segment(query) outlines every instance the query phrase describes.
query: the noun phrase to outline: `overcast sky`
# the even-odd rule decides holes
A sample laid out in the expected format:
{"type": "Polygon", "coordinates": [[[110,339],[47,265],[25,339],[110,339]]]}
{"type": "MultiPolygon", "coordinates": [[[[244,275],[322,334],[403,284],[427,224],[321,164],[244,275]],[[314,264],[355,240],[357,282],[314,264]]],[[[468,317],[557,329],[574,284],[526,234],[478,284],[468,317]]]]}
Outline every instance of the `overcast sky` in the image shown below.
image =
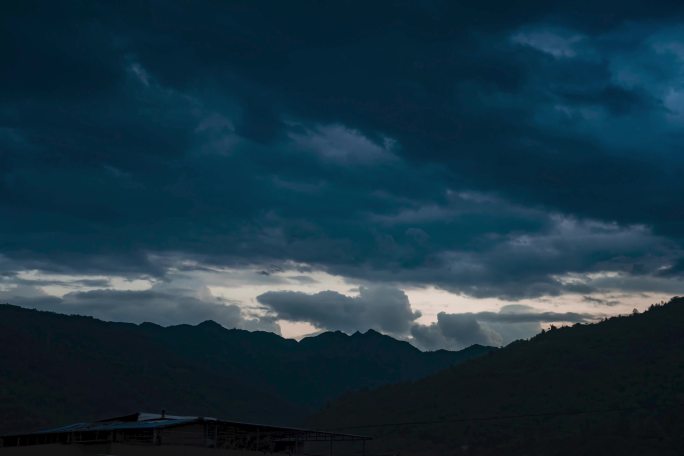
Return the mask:
{"type": "Polygon", "coordinates": [[[362,331],[373,328],[427,348],[459,348],[474,343],[501,345],[533,334],[547,324],[587,322],[684,293],[684,7],[673,1],[466,1],[273,1],[2,2],[0,19],[0,302],[115,320],[172,324],[213,319],[225,326],[274,331],[292,337],[323,330],[362,331]]]}

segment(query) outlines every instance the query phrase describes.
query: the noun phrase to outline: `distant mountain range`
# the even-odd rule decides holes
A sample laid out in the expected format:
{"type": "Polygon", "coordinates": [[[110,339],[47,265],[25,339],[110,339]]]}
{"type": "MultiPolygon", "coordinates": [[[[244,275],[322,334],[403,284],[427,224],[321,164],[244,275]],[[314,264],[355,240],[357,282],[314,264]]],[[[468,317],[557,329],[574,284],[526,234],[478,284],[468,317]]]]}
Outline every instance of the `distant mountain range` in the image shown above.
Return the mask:
{"type": "Polygon", "coordinates": [[[0,304],[0,433],[25,430],[125,413],[135,410],[166,410],[175,413],[279,424],[298,424],[299,420],[343,393],[403,381],[415,380],[461,362],[487,354],[494,349],[477,345],[458,352],[443,351],[422,352],[408,343],[371,331],[349,335],[331,331],[298,342],[272,333],[226,329],[210,320],[195,326],[185,325],[162,327],[151,323],[135,324],[105,322],[90,317],[70,316],[0,304]]]}
{"type": "Polygon", "coordinates": [[[684,454],[684,298],[674,298],[667,304],[654,306],[642,314],[611,318],[600,323],[553,329],[526,341],[515,342],[478,359],[446,370],[424,379],[348,395],[334,402],[309,421],[311,426],[351,431],[376,436],[372,450],[401,451],[401,455],[680,455],[684,454]]]}

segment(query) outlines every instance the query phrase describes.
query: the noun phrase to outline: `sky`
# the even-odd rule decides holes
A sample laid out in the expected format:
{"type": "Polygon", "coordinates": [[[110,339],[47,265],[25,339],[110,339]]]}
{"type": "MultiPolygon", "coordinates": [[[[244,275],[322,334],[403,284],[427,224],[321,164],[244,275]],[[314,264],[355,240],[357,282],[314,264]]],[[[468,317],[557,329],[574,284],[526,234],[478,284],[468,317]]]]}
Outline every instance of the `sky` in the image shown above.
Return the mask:
{"type": "Polygon", "coordinates": [[[0,21],[0,302],[118,321],[195,324],[210,318],[227,327],[272,331],[291,338],[333,329],[350,333],[375,329],[427,349],[459,349],[474,343],[500,345],[531,336],[551,324],[587,323],[684,294],[684,8],[677,2],[615,0],[563,2],[531,1],[264,1],[194,2],[174,0],[124,2],[2,2],[0,21]]]}

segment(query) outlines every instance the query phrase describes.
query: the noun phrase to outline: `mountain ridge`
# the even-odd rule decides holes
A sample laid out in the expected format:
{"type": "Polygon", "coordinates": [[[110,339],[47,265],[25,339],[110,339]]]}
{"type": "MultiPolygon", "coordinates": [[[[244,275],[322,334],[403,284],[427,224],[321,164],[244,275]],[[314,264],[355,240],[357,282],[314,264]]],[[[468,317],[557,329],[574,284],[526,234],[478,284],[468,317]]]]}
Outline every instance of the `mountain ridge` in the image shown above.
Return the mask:
{"type": "Polygon", "coordinates": [[[476,348],[459,352],[422,352],[409,344],[375,332],[353,335],[326,333],[298,341],[267,332],[225,328],[216,322],[207,321],[194,325],[183,324],[165,327],[147,322],[140,324],[102,321],[92,317],[66,315],[0,304],[0,432],[23,431],[61,423],[118,414],[140,409],[165,409],[176,413],[279,424],[299,424],[303,417],[343,393],[421,377],[488,352],[491,348],[476,348]]]}

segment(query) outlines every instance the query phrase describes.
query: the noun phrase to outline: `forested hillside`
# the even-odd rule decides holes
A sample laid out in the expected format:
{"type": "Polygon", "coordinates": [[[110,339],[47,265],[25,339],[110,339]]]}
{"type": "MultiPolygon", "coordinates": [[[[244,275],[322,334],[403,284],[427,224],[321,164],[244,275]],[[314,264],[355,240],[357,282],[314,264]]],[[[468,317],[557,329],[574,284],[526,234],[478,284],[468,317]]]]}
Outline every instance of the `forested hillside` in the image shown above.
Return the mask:
{"type": "Polygon", "coordinates": [[[684,454],[684,298],[674,298],[667,304],[654,306],[642,314],[611,318],[600,323],[553,329],[526,341],[519,341],[479,359],[452,368],[425,379],[349,395],[337,401],[310,420],[310,424],[319,427],[351,430],[376,436],[375,449],[401,449],[401,454],[470,454],[475,455],[520,454],[566,455],[589,454],[641,455],[650,454],[684,454]]]}

